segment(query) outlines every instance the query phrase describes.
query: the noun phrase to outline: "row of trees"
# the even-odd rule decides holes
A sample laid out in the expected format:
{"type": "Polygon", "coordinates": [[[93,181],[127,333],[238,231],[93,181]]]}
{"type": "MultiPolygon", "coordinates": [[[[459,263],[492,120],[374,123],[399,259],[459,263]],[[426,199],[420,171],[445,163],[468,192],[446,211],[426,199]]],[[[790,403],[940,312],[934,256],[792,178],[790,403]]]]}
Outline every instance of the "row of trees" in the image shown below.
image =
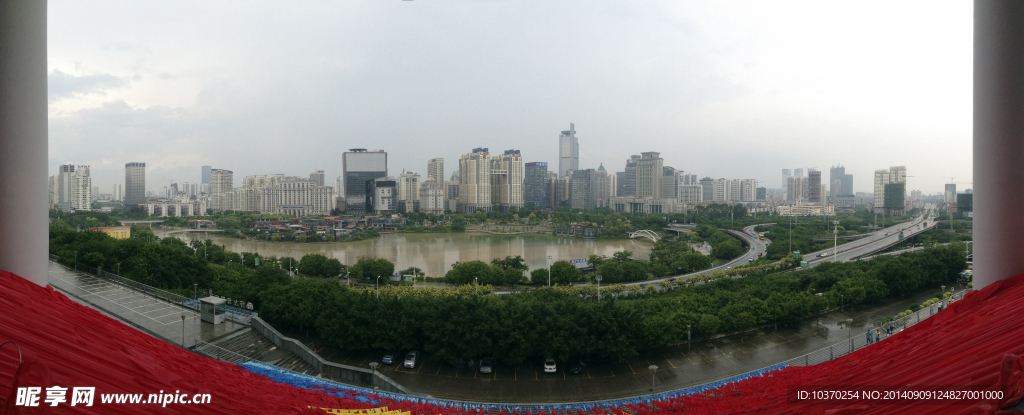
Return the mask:
{"type": "MultiPolygon", "coordinates": [[[[548,354],[565,360],[572,353],[603,360],[620,360],[634,356],[643,350],[660,347],[685,339],[688,327],[698,337],[743,330],[777,321],[793,321],[809,318],[826,308],[904,295],[926,287],[952,283],[965,264],[963,243],[954,243],[911,254],[850,263],[827,264],[797,273],[771,274],[765,266],[746,271],[745,278],[709,278],[705,284],[666,284],[673,289],[626,299],[606,298],[599,302],[571,290],[545,288],[518,295],[493,295],[488,285],[421,291],[349,289],[334,278],[292,278],[277,259],[256,260],[255,254],[221,253],[229,262],[220,264],[208,261],[201,248],[218,249],[203,243],[198,249],[174,238],[151,240],[140,231],[133,238],[118,242],[104,234],[52,227],[50,240],[53,253],[70,258],[77,252],[80,260],[120,261],[123,275],[138,281],[167,288],[191,291],[193,282],[222,296],[254,302],[265,319],[275,324],[314,329],[326,341],[343,350],[420,349],[449,361],[491,355],[510,365],[548,354]]],[[[352,275],[390,275],[394,266],[382,260],[364,259],[352,266],[352,275]]],[[[515,257],[497,261],[489,266],[491,272],[525,266],[515,257]]],[[[623,253],[603,261],[598,267],[636,263],[623,253]]],[[[315,269],[335,270],[323,260],[309,258],[315,269]]]]}

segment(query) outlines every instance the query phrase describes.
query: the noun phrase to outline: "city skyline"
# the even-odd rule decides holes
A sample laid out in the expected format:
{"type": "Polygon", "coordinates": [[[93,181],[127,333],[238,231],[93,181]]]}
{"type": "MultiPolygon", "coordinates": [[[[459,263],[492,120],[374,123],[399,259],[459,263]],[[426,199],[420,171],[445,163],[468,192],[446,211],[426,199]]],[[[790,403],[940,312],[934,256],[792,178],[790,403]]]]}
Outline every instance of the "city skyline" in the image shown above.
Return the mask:
{"type": "MultiPolygon", "coordinates": [[[[777,170],[784,166],[826,167],[843,162],[849,174],[867,179],[878,165],[906,165],[916,171],[907,188],[936,194],[950,178],[971,182],[970,113],[970,4],[929,4],[923,20],[921,3],[890,4],[882,14],[870,6],[854,10],[835,4],[692,4],[652,3],[596,7],[583,2],[540,5],[431,4],[410,2],[283,6],[264,3],[240,11],[226,5],[115,4],[54,1],[49,8],[50,174],[68,159],[92,167],[93,182],[103,190],[120,183],[118,165],[134,161],[147,162],[147,190],[154,191],[170,181],[199,183],[199,165],[233,169],[238,177],[266,172],[265,164],[275,162],[274,171],[298,175],[320,167],[331,178],[342,174],[338,156],[349,148],[381,148],[392,153],[391,167],[424,172],[430,158],[458,160],[462,150],[480,145],[483,130],[491,147],[521,149],[525,161],[558,165],[557,136],[572,122],[580,135],[579,169],[604,167],[618,173],[630,154],[659,151],[667,165],[705,177],[753,178],[771,189],[780,187],[777,170]],[[286,27],[306,27],[310,30],[283,30],[276,38],[250,29],[247,22],[269,20],[286,27]],[[808,17],[823,14],[846,14],[848,18],[828,24],[808,17]],[[450,28],[445,34],[422,29],[437,23],[450,28]],[[283,144],[299,153],[280,158],[283,144]],[[578,16],[567,23],[559,16],[578,16]]],[[[857,180],[854,191],[871,191],[869,180],[857,180]]]]}

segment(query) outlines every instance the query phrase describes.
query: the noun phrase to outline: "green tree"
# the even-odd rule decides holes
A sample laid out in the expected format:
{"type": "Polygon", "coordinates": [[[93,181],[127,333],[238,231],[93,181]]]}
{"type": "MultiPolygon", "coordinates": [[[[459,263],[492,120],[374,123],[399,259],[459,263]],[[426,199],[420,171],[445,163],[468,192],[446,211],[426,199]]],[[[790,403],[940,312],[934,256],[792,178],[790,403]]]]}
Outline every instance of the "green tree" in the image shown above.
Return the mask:
{"type": "Polygon", "coordinates": [[[551,274],[552,282],[561,285],[566,285],[579,280],[581,274],[579,270],[569,262],[564,260],[553,262],[551,269],[551,274]]]}

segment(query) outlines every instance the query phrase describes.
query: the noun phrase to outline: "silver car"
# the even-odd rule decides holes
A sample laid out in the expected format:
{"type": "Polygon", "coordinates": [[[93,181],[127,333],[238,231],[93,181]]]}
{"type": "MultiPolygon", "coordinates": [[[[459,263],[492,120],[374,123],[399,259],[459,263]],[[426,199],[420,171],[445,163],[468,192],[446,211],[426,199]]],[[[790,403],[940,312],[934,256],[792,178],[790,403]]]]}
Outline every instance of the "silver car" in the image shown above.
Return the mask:
{"type": "Polygon", "coordinates": [[[410,351],[406,356],[403,366],[408,369],[412,369],[415,368],[418,356],[418,351],[410,351]]]}

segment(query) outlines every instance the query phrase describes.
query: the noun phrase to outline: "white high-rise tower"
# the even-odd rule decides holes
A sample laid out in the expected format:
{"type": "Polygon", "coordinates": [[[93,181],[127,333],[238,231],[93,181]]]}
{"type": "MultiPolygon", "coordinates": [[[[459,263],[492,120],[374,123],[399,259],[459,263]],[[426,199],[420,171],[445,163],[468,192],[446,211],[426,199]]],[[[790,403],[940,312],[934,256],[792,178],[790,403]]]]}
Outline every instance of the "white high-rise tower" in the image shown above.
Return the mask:
{"type": "Polygon", "coordinates": [[[579,169],[579,147],[578,140],[575,135],[574,124],[570,123],[570,129],[562,131],[559,140],[559,163],[558,178],[561,179],[570,176],[572,171],[579,169]]]}

